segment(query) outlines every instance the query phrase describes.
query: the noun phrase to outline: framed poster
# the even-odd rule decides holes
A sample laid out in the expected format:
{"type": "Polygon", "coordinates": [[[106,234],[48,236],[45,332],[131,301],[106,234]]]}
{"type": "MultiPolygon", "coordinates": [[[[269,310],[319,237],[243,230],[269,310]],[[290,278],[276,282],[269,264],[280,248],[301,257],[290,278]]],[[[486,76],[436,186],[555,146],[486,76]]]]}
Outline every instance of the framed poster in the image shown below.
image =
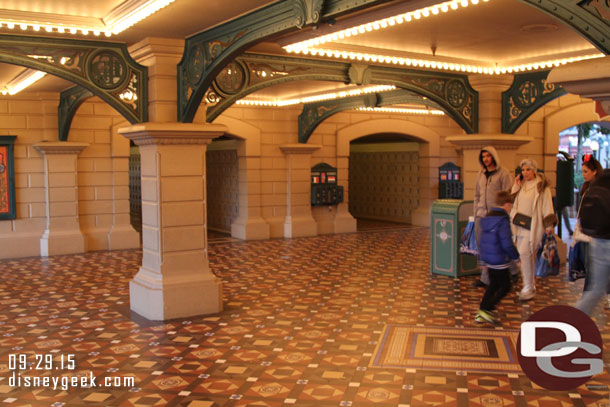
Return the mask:
{"type": "Polygon", "coordinates": [[[15,185],[14,162],[14,154],[13,147],[16,136],[0,136],[0,220],[9,219],[16,219],[15,185]]]}

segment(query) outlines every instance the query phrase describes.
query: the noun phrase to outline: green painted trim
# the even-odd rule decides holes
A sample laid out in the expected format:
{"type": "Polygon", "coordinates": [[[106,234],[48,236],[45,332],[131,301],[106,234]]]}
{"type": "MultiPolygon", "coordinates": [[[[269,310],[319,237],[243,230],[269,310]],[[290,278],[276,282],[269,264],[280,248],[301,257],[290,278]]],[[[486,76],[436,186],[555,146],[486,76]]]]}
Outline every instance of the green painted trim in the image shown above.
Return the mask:
{"type": "Polygon", "coordinates": [[[513,83],[509,89],[502,93],[502,133],[509,134],[513,134],[519,127],[530,116],[540,108],[554,99],[567,93],[561,86],[553,84],[547,84],[546,79],[550,71],[542,71],[515,75],[513,83]]]}
{"type": "Polygon", "coordinates": [[[431,72],[400,68],[377,66],[371,66],[305,58],[244,53],[228,66],[214,81],[206,94],[206,102],[216,104],[207,108],[206,121],[211,122],[235,102],[253,92],[271,86],[294,81],[307,80],[331,81],[364,85],[393,85],[427,98],[436,104],[452,118],[468,133],[476,133],[478,129],[478,93],[471,86],[466,75],[441,72],[431,72]]]}
{"type": "Polygon", "coordinates": [[[8,168],[9,208],[9,213],[0,213],[0,220],[5,220],[16,219],[17,214],[16,211],[15,179],[14,160],[14,143],[17,136],[10,135],[5,136],[0,136],[0,145],[8,147],[8,151],[7,164],[8,168]]]}
{"type": "Polygon", "coordinates": [[[382,92],[374,94],[367,94],[333,100],[324,101],[309,103],[303,105],[303,110],[298,120],[298,135],[300,143],[306,143],[319,124],[329,117],[342,111],[356,109],[362,107],[377,107],[403,103],[414,103],[431,106],[440,110],[444,110],[438,104],[412,92],[404,90],[396,90],[394,91],[382,92]]]}
{"type": "Polygon", "coordinates": [[[341,111],[356,109],[362,107],[373,107],[377,105],[377,98],[376,94],[367,94],[357,96],[304,104],[302,113],[298,116],[298,133],[299,143],[306,143],[316,127],[327,118],[341,111]]]}
{"type": "Polygon", "coordinates": [[[597,48],[606,55],[610,54],[610,8],[604,1],[596,0],[519,0],[546,13],[554,17],[573,28],[577,31],[597,48]]]}
{"type": "Polygon", "coordinates": [[[60,93],[60,102],[58,106],[58,119],[59,141],[67,141],[71,123],[76,112],[82,103],[87,99],[93,96],[92,92],[79,86],[75,86],[60,93]]]}
{"type": "Polygon", "coordinates": [[[390,152],[419,152],[419,143],[408,141],[403,142],[381,143],[354,144],[350,144],[350,153],[367,153],[390,152]]]}
{"type": "Polygon", "coordinates": [[[316,26],[327,21],[335,23],[335,17],[388,2],[390,0],[278,0],[278,1],[186,39],[185,48],[182,59],[178,65],[178,121],[191,123],[206,92],[218,74],[244,50],[255,44],[273,36],[294,32],[308,26],[316,26]]]}
{"type": "Polygon", "coordinates": [[[131,123],[144,122],[148,120],[148,83],[147,68],[131,58],[125,44],[95,41],[9,35],[1,34],[0,39],[0,62],[19,65],[53,74],[83,87],[109,104],[131,123]],[[132,102],[121,100],[120,95],[126,91],[131,91],[138,98],[132,102]]]}

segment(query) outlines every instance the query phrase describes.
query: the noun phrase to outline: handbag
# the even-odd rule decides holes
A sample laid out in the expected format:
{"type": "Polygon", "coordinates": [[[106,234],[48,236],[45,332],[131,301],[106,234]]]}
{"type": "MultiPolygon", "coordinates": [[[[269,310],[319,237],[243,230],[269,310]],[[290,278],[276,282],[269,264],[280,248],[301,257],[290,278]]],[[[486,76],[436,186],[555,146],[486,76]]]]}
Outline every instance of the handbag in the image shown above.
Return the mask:
{"type": "Polygon", "coordinates": [[[465,229],[460,242],[459,249],[460,253],[464,254],[468,254],[478,256],[478,249],[476,243],[476,237],[473,217],[469,217],[469,221],[465,229]]]}
{"type": "Polygon", "coordinates": [[[520,213],[516,213],[512,220],[513,224],[519,226],[528,230],[532,229],[531,228],[532,217],[520,213]]]}
{"type": "Polygon", "coordinates": [[[537,253],[535,268],[535,276],[543,278],[549,276],[554,276],[559,274],[560,262],[556,242],[554,235],[548,235],[545,233],[539,246],[537,253]]]}
{"type": "Polygon", "coordinates": [[[570,246],[568,260],[568,281],[575,281],[578,279],[584,278],[586,274],[585,263],[584,249],[583,245],[587,243],[576,241],[570,246]]]}
{"type": "MultiPolygon", "coordinates": [[[[582,203],[578,208],[577,217],[577,223],[575,224],[573,236],[572,235],[573,240],[577,241],[578,242],[584,242],[589,243],[592,241],[592,237],[589,236],[585,234],[582,231],[580,224],[580,211],[582,207],[582,203]]],[[[583,198],[587,195],[588,189],[583,196],[583,198]]]]}
{"type": "Polygon", "coordinates": [[[587,235],[583,232],[579,223],[576,223],[573,234],[572,239],[578,242],[590,243],[592,241],[592,237],[588,235],[587,235]]]}

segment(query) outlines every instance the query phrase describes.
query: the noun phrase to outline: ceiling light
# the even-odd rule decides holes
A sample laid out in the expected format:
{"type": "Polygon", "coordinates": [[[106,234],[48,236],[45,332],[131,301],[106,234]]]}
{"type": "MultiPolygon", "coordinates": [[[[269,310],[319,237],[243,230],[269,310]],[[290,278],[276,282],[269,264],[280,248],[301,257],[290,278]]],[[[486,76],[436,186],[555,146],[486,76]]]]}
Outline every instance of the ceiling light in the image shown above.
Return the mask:
{"type": "Polygon", "coordinates": [[[19,92],[31,85],[46,75],[46,73],[44,72],[31,69],[26,69],[21,73],[14,78],[5,86],[5,90],[2,91],[2,94],[14,95],[19,92]]]}
{"type": "MultiPolygon", "coordinates": [[[[23,30],[30,28],[35,31],[39,31],[43,27],[46,32],[53,32],[54,30],[61,34],[67,32],[74,34],[80,31],[83,35],[93,34],[98,36],[103,32],[108,38],[112,33],[117,34],[121,32],[173,2],[175,0],[133,0],[123,2],[123,4],[116,8],[107,16],[100,20],[100,24],[66,26],[59,19],[51,17],[50,19],[55,21],[16,20],[8,21],[0,21],[0,26],[5,25],[11,30],[17,25],[23,30]]],[[[31,15],[35,16],[36,12],[31,15]]]]}
{"type": "Polygon", "coordinates": [[[446,114],[443,111],[434,109],[429,109],[399,108],[377,107],[362,107],[357,109],[361,111],[375,112],[392,113],[415,114],[426,115],[442,115],[446,114]]]}
{"type": "MultiPolygon", "coordinates": [[[[336,41],[346,36],[354,36],[375,30],[384,29],[405,22],[409,22],[414,19],[417,20],[428,17],[432,15],[439,15],[439,10],[446,12],[450,9],[457,10],[459,6],[466,7],[469,5],[469,0],[457,0],[451,0],[430,7],[426,7],[415,10],[409,12],[370,22],[335,32],[321,37],[317,37],[323,44],[322,37],[327,42],[336,41]]],[[[283,48],[295,48],[312,47],[312,39],[307,40],[285,46],[283,48]]],[[[470,0],[473,5],[479,4],[479,0],[470,0]]],[[[159,0],[162,1],[171,1],[169,0],[159,0]]]]}
{"type": "Polygon", "coordinates": [[[271,101],[266,101],[247,99],[242,99],[237,101],[236,104],[240,105],[269,106],[286,106],[304,103],[316,102],[326,100],[338,99],[350,96],[355,96],[363,94],[383,92],[397,89],[396,87],[391,85],[376,85],[363,88],[354,89],[347,91],[342,91],[316,95],[294,99],[271,101]]]}
{"type": "Polygon", "coordinates": [[[513,66],[496,64],[494,67],[488,66],[478,66],[459,64],[444,61],[419,59],[403,58],[394,56],[352,52],[354,51],[347,52],[343,50],[312,48],[304,48],[298,49],[291,45],[284,48],[290,53],[304,52],[304,54],[311,53],[312,55],[331,56],[344,59],[362,61],[370,61],[396,65],[400,65],[415,66],[443,70],[480,73],[489,75],[510,72],[512,70],[516,72],[527,70],[535,70],[583,60],[603,57],[605,55],[601,53],[576,57],[572,57],[559,60],[540,61],[526,65],[513,66]]]}

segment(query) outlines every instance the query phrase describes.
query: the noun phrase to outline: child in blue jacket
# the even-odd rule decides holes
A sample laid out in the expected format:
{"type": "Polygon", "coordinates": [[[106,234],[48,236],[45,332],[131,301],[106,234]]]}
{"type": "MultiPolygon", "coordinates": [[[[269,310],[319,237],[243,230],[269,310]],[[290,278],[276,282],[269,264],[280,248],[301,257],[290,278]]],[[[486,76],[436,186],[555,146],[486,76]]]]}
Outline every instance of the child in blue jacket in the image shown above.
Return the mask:
{"type": "Polygon", "coordinates": [[[519,259],[519,254],[513,242],[509,216],[512,206],[513,198],[508,191],[499,191],[496,196],[496,204],[481,221],[481,227],[482,231],[479,248],[479,254],[481,261],[485,263],[489,269],[490,283],[485,292],[475,319],[479,323],[488,322],[494,324],[499,323],[493,311],[502,298],[510,291],[511,281],[509,269],[512,262],[519,259]]]}

